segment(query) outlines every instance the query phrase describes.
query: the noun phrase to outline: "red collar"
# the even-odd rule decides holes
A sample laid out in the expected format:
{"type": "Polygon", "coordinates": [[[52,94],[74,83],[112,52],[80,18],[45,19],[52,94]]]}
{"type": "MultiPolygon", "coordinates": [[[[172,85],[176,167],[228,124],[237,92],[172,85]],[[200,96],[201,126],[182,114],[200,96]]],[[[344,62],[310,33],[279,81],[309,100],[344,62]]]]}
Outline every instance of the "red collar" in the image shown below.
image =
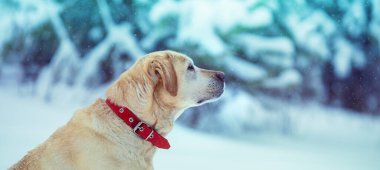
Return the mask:
{"type": "Polygon", "coordinates": [[[120,118],[129,126],[133,129],[134,133],[139,136],[146,141],[148,141],[158,148],[166,149],[170,149],[170,145],[168,141],[162,136],[154,130],[147,125],[147,124],[143,122],[131,111],[127,108],[125,107],[119,106],[113,103],[108,99],[107,98],[106,103],[114,112],[120,118]]]}

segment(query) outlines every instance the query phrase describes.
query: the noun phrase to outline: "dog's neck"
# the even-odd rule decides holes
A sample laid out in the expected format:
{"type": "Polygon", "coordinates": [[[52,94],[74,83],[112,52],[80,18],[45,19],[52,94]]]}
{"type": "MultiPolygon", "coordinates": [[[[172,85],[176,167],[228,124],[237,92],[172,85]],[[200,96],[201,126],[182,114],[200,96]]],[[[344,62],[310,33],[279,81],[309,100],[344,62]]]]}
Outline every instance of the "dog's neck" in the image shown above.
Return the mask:
{"type": "Polygon", "coordinates": [[[126,107],[132,111],[135,115],[148,125],[154,129],[163,136],[167,135],[173,127],[174,120],[176,115],[182,110],[180,109],[168,107],[164,104],[160,103],[160,101],[156,99],[154,92],[154,87],[150,87],[149,85],[136,83],[139,82],[146,82],[149,80],[144,80],[144,75],[137,78],[142,80],[137,81],[135,77],[130,77],[119,80],[107,91],[107,97],[117,105],[126,107]]]}
{"type": "MultiPolygon", "coordinates": [[[[114,154],[118,156],[120,162],[127,161],[129,160],[124,158],[132,158],[135,164],[139,166],[144,167],[143,169],[151,169],[146,167],[151,167],[154,154],[157,149],[153,145],[137,136],[129,126],[122,121],[104,101],[99,99],[93,105],[89,107],[88,113],[90,113],[92,121],[88,124],[85,124],[85,126],[89,126],[100,134],[104,135],[104,139],[107,139],[113,143],[117,147],[109,148],[114,154]]],[[[80,120],[82,115],[76,115],[74,120],[80,120]]]]}
{"type": "MultiPolygon", "coordinates": [[[[136,164],[142,167],[151,167],[152,165],[153,157],[158,147],[153,146],[150,142],[146,141],[135,134],[132,129],[119,118],[110,107],[106,104],[104,100],[97,100],[93,105],[88,108],[89,109],[87,113],[91,113],[91,122],[85,124],[85,126],[90,126],[101,134],[107,139],[117,145],[117,150],[114,150],[119,157],[122,162],[124,158],[133,158],[136,164]]],[[[155,126],[156,131],[162,135],[166,135],[171,129],[173,124],[172,122],[161,123],[158,120],[155,126]]],[[[81,117],[84,115],[77,115],[75,120],[88,119],[88,117],[81,117]]],[[[160,112],[165,110],[158,109],[157,111],[160,112]]]]}
{"type": "Polygon", "coordinates": [[[167,105],[158,99],[157,98],[158,95],[155,90],[156,86],[152,86],[152,81],[144,74],[146,73],[132,71],[135,69],[131,69],[121,75],[120,79],[115,82],[108,90],[106,96],[113,102],[118,105],[126,107],[132,111],[135,115],[148,125],[154,129],[163,136],[167,135],[171,130],[172,130],[176,115],[178,115],[184,110],[177,108],[171,107],[167,105]]]}
{"type": "MultiPolygon", "coordinates": [[[[175,118],[171,115],[178,115],[183,110],[168,107],[157,100],[154,96],[153,88],[150,88],[145,85],[135,83],[132,77],[129,79],[124,79],[122,83],[118,81],[107,91],[107,97],[115,104],[126,107],[132,111],[140,120],[144,122],[162,136],[166,136],[172,129],[175,118]],[[123,84],[128,86],[122,87],[123,84]]],[[[138,157],[143,157],[135,161],[140,161],[140,164],[146,164],[150,167],[156,148],[152,144],[142,139],[133,133],[132,129],[127,125],[108,107],[106,115],[111,118],[110,125],[112,129],[116,128],[120,131],[118,135],[112,137],[125,147],[129,148],[125,150],[129,150],[133,149],[135,153],[141,153],[134,156],[138,157]]],[[[106,105],[103,101],[104,107],[106,105]]]]}

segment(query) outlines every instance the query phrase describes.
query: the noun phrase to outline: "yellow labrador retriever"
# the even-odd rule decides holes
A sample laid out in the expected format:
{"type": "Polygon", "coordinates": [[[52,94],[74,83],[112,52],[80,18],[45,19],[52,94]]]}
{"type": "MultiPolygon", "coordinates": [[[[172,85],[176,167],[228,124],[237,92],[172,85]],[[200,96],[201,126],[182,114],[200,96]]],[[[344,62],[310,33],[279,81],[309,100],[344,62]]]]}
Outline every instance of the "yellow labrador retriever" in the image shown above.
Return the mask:
{"type": "Polygon", "coordinates": [[[58,129],[49,139],[26,155],[10,169],[113,169],[152,169],[152,159],[157,147],[164,148],[170,148],[165,136],[170,132],[177,117],[187,108],[197,106],[217,99],[224,92],[224,73],[199,68],[194,65],[191,59],[183,54],[172,51],[159,51],[148,54],[140,59],[128,70],[121,75],[117,81],[113,83],[106,93],[107,101],[99,99],[89,106],[76,112],[70,121],[63,127],[58,129]]]}

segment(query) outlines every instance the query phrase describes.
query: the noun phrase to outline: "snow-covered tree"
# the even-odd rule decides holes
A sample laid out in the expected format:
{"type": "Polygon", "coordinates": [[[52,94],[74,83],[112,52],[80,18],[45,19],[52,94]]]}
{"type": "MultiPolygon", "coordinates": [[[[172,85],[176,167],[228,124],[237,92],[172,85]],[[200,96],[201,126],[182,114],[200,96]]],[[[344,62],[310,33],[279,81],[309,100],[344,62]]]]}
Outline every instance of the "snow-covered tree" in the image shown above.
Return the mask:
{"type": "Polygon", "coordinates": [[[227,78],[226,97],[217,104],[213,104],[192,110],[190,114],[186,114],[181,121],[190,126],[206,128],[223,124],[226,118],[242,123],[246,129],[259,129],[264,126],[286,128],[288,119],[285,113],[277,108],[272,99],[289,100],[295,102],[310,100],[376,114],[380,112],[380,88],[378,84],[380,77],[380,2],[376,0],[342,0],[334,1],[312,0],[238,0],[234,1],[226,0],[215,1],[211,0],[167,0],[155,1],[139,0],[127,1],[115,0],[65,1],[57,0],[43,1],[43,0],[0,1],[0,78],[2,73],[1,66],[9,65],[20,66],[19,84],[31,83],[36,85],[37,94],[49,100],[56,100],[51,96],[61,96],[63,91],[74,91],[75,99],[78,93],[85,91],[87,95],[109,83],[141,56],[154,50],[172,49],[188,54],[199,66],[226,71],[227,78]],[[232,116],[234,102],[239,100],[239,114],[232,116]],[[213,125],[202,123],[209,119],[215,120],[213,125]],[[215,114],[202,114],[212,110],[220,110],[215,114]]]}

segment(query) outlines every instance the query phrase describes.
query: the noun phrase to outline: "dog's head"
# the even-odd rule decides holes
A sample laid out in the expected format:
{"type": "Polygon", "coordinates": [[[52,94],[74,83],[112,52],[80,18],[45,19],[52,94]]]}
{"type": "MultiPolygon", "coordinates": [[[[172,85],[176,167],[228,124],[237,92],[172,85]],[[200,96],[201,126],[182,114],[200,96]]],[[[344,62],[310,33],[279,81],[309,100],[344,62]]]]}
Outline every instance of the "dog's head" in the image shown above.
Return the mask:
{"type": "MultiPolygon", "coordinates": [[[[140,59],[128,70],[122,74],[117,82],[111,86],[107,93],[107,97],[119,104],[129,106],[132,111],[137,112],[144,113],[143,118],[146,112],[151,113],[157,112],[157,109],[164,109],[181,111],[187,108],[200,105],[214,100],[221,96],[224,90],[224,73],[222,72],[203,69],[196,67],[190,58],[183,54],[172,51],[160,51],[151,53],[140,59]]],[[[180,115],[158,115],[174,119],[180,115]]],[[[147,117],[146,121],[153,121],[153,117],[147,117]]]]}
{"type": "Polygon", "coordinates": [[[183,54],[172,51],[158,51],[160,52],[155,52],[148,55],[144,62],[149,76],[154,83],[156,96],[158,100],[164,101],[164,104],[172,105],[179,108],[186,108],[196,106],[213,101],[219,97],[220,97],[224,90],[224,73],[219,71],[206,70],[206,69],[196,67],[191,59],[183,54]]]}

